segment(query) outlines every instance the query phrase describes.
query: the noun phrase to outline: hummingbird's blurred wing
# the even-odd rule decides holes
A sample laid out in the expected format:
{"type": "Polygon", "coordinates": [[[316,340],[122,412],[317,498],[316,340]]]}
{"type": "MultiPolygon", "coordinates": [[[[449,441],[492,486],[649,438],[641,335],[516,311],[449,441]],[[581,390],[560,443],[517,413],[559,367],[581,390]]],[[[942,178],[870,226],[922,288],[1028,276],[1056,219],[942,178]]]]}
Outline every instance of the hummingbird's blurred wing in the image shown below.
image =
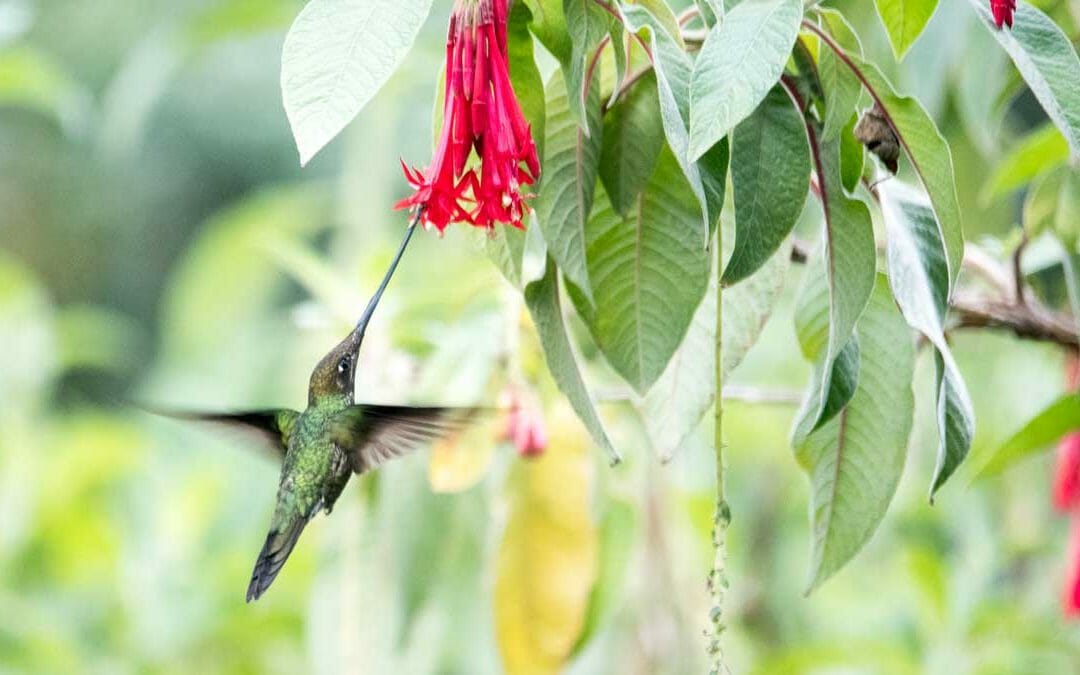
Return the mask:
{"type": "Polygon", "coordinates": [[[349,407],[337,414],[331,423],[331,439],[348,452],[353,471],[358,474],[375,469],[390,460],[408,453],[431,441],[463,429],[478,410],[474,408],[416,407],[357,404],[349,407]]]}
{"type": "Polygon", "coordinates": [[[273,449],[278,457],[283,459],[286,453],[290,435],[301,413],[288,409],[274,409],[225,413],[212,413],[164,410],[156,408],[143,408],[151,413],[176,419],[216,424],[244,432],[256,438],[273,449]]]}

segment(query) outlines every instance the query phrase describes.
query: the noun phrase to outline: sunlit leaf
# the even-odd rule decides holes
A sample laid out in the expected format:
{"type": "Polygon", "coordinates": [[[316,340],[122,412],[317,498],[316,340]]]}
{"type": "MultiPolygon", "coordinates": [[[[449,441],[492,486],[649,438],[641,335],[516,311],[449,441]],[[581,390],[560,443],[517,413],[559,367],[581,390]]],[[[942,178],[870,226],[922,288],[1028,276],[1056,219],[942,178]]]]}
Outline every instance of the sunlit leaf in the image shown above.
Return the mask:
{"type": "Polygon", "coordinates": [[[1067,142],[1055,126],[1048,124],[1029,134],[1007,153],[994,170],[982,189],[981,199],[985,201],[998,198],[1024,186],[1032,180],[1061,165],[1068,159],[1069,151],[1067,142]]]}
{"type": "Polygon", "coordinates": [[[539,675],[560,672],[584,628],[590,593],[597,577],[598,557],[597,532],[590,515],[591,461],[587,452],[587,434],[564,408],[552,416],[550,446],[538,459],[517,462],[509,479],[512,488],[509,518],[499,546],[494,593],[496,634],[505,671],[509,675],[539,675]]]}
{"type": "Polygon", "coordinates": [[[1080,428],[1080,395],[1070,393],[1063,396],[1040,412],[1004,443],[995,449],[984,462],[979,472],[979,477],[989,477],[1000,473],[1017,462],[1050,447],[1064,436],[1080,428]]]}
{"type": "Polygon", "coordinates": [[[300,156],[300,161],[303,166],[343,130],[389,79],[407,53],[429,12],[433,0],[310,0],[289,30],[283,47],[281,84],[284,104],[300,156]]]}
{"type": "Polygon", "coordinates": [[[923,31],[937,7],[939,0],[875,0],[876,7],[890,41],[896,60],[901,60],[923,31]]]}

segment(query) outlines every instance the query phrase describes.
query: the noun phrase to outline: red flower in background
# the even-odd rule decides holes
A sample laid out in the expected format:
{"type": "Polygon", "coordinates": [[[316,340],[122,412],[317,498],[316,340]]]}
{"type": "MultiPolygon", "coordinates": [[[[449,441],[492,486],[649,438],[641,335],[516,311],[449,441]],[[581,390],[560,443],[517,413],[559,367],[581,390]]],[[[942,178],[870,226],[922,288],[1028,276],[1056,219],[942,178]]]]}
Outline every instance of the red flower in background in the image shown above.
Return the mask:
{"type": "Polygon", "coordinates": [[[522,457],[538,457],[546,449],[548,441],[542,409],[534,394],[511,387],[504,395],[509,409],[504,437],[513,443],[522,457]]]}
{"type": "Polygon", "coordinates": [[[1011,28],[1013,25],[1013,15],[1016,9],[1016,0],[990,0],[990,6],[994,20],[998,28],[1007,25],[1011,28]]]}
{"type": "Polygon", "coordinates": [[[523,218],[528,209],[521,187],[535,183],[540,171],[537,149],[512,87],[509,75],[507,43],[507,0],[457,0],[450,22],[446,52],[445,98],[443,124],[438,145],[431,165],[424,171],[405,169],[405,175],[415,194],[397,204],[396,209],[421,208],[423,225],[436,227],[441,233],[453,221],[491,229],[497,221],[523,229],[523,218]],[[480,161],[477,168],[466,168],[473,149],[480,161]]]}
{"type": "MultiPolygon", "coordinates": [[[[1072,523],[1067,577],[1063,597],[1063,609],[1068,616],[1080,616],[1080,431],[1068,435],[1059,442],[1054,483],[1054,504],[1059,510],[1072,514],[1072,523]]],[[[1075,391],[1080,385],[1080,358],[1075,354],[1070,354],[1066,367],[1067,388],[1075,391]]]]}

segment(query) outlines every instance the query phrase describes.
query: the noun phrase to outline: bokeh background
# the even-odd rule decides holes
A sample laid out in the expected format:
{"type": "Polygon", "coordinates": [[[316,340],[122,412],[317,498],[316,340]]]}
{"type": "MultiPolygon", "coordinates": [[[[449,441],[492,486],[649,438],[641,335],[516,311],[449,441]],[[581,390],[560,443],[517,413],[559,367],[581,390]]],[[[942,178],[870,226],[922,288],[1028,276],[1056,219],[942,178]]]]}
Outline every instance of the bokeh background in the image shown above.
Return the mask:
{"type": "MultiPolygon", "coordinates": [[[[270,515],[279,467],[246,440],[139,413],[124,402],[137,400],[183,408],[303,407],[310,367],[349,329],[388,262],[406,219],[390,207],[407,192],[397,159],[423,164],[430,154],[432,108],[451,2],[440,0],[404,66],[340,138],[301,171],[281,105],[278,78],[282,36],[302,4],[291,0],[0,0],[0,672],[502,673],[702,673],[712,502],[710,424],[667,465],[657,459],[630,404],[579,326],[576,333],[606,420],[627,461],[612,470],[561,402],[547,376],[522,302],[487,259],[478,232],[419,235],[378,313],[361,356],[359,398],[380,402],[497,403],[510,371],[519,372],[542,399],[552,444],[542,460],[521,460],[493,422],[458,442],[420,453],[350,485],[331,518],[317,518],[267,597],[245,605],[244,590],[270,515]]],[[[1080,627],[1060,615],[1068,521],[1050,509],[1050,452],[985,483],[960,474],[931,507],[925,499],[933,456],[932,365],[922,353],[916,377],[917,416],[905,478],[883,527],[856,561],[809,598],[802,595],[808,556],[807,488],[786,441],[795,405],[730,402],[727,417],[732,508],[730,622],[726,648],[733,673],[1080,673],[1080,627]]],[[[968,236],[994,250],[1015,236],[1021,194],[990,195],[984,186],[1000,159],[1042,120],[1036,104],[1016,92],[1018,78],[964,2],[946,0],[902,66],[896,67],[869,0],[835,1],[856,22],[869,53],[930,111],[952,143],[968,236]]],[[[956,335],[954,349],[977,406],[976,454],[1000,442],[1063,390],[1063,353],[995,333],[956,335]]],[[[766,333],[734,377],[744,390],[797,395],[810,373],[796,346],[790,311],[801,273],[793,268],[766,333]]],[[[1080,10],[1075,0],[1037,2],[1076,36],[1080,10]]],[[[820,216],[811,202],[802,227],[811,232],[820,216]]]]}

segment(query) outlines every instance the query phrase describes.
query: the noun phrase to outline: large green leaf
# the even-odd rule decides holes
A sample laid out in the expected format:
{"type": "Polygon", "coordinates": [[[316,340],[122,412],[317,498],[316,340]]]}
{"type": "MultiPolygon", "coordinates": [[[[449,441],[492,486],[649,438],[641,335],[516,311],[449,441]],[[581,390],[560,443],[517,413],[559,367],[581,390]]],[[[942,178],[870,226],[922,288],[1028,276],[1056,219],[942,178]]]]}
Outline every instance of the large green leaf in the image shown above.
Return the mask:
{"type": "Polygon", "coordinates": [[[665,147],[658,158],[656,168],[633,211],[626,217],[620,216],[600,193],[587,232],[588,272],[595,296],[595,309],[584,308],[580,311],[596,341],[615,370],[640,393],[645,393],[662,373],[682,341],[705,292],[710,268],[710,254],[701,244],[696,231],[697,213],[689,188],[671,152],[665,147]]]}
{"type": "Polygon", "coordinates": [[[1054,444],[1064,436],[1080,428],[1080,395],[1071,393],[1063,396],[1026,423],[1018,432],[991,453],[982,466],[978,474],[980,478],[996,475],[1021,460],[1054,444]]]}
{"type": "Polygon", "coordinates": [[[1051,124],[1046,124],[1041,128],[1030,133],[1008,152],[998,165],[982,189],[980,199],[985,200],[996,199],[1023,187],[1036,178],[1054,169],[1064,163],[1069,158],[1069,146],[1058,128],[1051,124]]]}
{"type": "Polygon", "coordinates": [[[723,203],[728,159],[728,146],[726,141],[716,144],[697,162],[689,161],[690,84],[694,63],[676,38],[667,31],[664,24],[643,6],[622,4],[620,11],[627,29],[640,34],[647,33],[650,41],[664,131],[667,141],[691,187],[700,207],[702,224],[701,239],[703,246],[719,219],[723,203]]]}
{"type": "Polygon", "coordinates": [[[825,425],[810,435],[796,450],[798,462],[808,472],[811,486],[811,506],[812,540],[808,590],[813,590],[849,562],[870,538],[884,517],[902,474],[913,415],[912,375],[914,364],[914,343],[893,301],[885,278],[879,274],[869,306],[858,323],[858,338],[860,349],[858,387],[848,406],[825,425]]]}
{"type": "Polygon", "coordinates": [[[939,235],[945,246],[951,290],[959,273],[964,251],[963,228],[950,147],[931,118],[916,99],[898,95],[876,66],[849,55],[871,95],[882,107],[889,122],[928,194],[938,223],[939,235]]]}
{"type": "Polygon", "coordinates": [[[739,125],[732,133],[732,180],[736,222],[736,241],[734,251],[723,274],[724,284],[731,285],[750,276],[774,254],[793,228],[802,210],[809,187],[810,159],[802,115],[782,88],[774,87],[751,116],[739,125]]]}
{"type": "Polygon", "coordinates": [[[737,124],[750,115],[779,79],[796,39],[803,9],[801,0],[749,0],[736,6],[717,26],[710,30],[695,64],[690,86],[690,136],[687,159],[697,160],[731,131],[737,124]]]}
{"type": "Polygon", "coordinates": [[[822,195],[821,201],[824,218],[822,258],[828,294],[827,336],[819,346],[812,348],[802,339],[804,353],[818,361],[818,380],[810,398],[815,404],[805,407],[796,424],[795,445],[801,444],[807,432],[819,427],[828,420],[830,393],[832,386],[833,365],[848,342],[873,290],[876,264],[876,249],[870,213],[865,204],[848,196],[842,185],[840,161],[840,140],[820,143],[820,125],[812,123],[807,127],[811,145],[817,147],[815,167],[822,195]]]}
{"type": "Polygon", "coordinates": [[[890,41],[896,60],[901,60],[923,31],[937,7],[939,0],[875,0],[876,7],[890,41]]]}
{"type": "Polygon", "coordinates": [[[561,62],[567,63],[571,57],[571,41],[567,29],[562,0],[524,0],[532,15],[531,29],[543,46],[561,62]]]}
{"type": "Polygon", "coordinates": [[[585,81],[595,52],[613,27],[613,17],[594,0],[563,0],[563,10],[567,28],[571,41],[571,54],[569,63],[563,64],[562,70],[570,96],[568,100],[571,113],[588,136],[596,129],[596,122],[588,109],[589,89],[596,85],[585,81]]]}
{"type": "Polygon", "coordinates": [[[926,337],[935,349],[937,400],[937,419],[939,430],[938,460],[933,481],[932,494],[942,486],[968,454],[974,432],[974,410],[964,381],[954,360],[945,337],[944,324],[948,308],[949,288],[948,266],[937,223],[931,206],[922,194],[896,180],[885,182],[879,189],[887,234],[887,254],[890,284],[895,298],[908,324],[926,337]]]}
{"type": "Polygon", "coordinates": [[[1012,29],[999,30],[994,23],[987,3],[977,0],[969,0],[986,26],[1009,55],[1031,90],[1051,119],[1067,140],[1073,156],[1080,156],[1080,85],[1080,58],[1068,37],[1054,22],[1040,10],[1023,0],[1018,1],[1012,29]]]}
{"type": "Polygon", "coordinates": [[[604,116],[603,146],[601,153],[599,171],[601,180],[612,205],[619,214],[626,215],[633,209],[641,192],[652,174],[659,154],[664,145],[664,131],[659,109],[655,73],[648,73],[604,116]]]}
{"type": "MultiPolygon", "coordinates": [[[[645,398],[643,418],[652,441],[661,458],[669,459],[681,448],[713,405],[715,394],[716,285],[711,283],[695,315],[685,338],[663,374],[645,398]]],[[[771,257],[759,271],[741,283],[723,292],[723,379],[735,370],[759,338],[780,293],[790,264],[790,256],[777,254],[771,257]]],[[[733,248],[734,237],[725,231],[725,254],[733,248]]]]}
{"type": "Polygon", "coordinates": [[[283,48],[281,82],[284,104],[303,165],[340,133],[387,81],[407,53],[430,10],[432,0],[311,0],[301,12],[287,34],[283,48]]]}
{"type": "Polygon", "coordinates": [[[599,87],[591,87],[587,109],[593,134],[589,135],[579,126],[571,112],[564,78],[555,73],[549,80],[547,86],[547,115],[544,170],[535,204],[535,210],[550,253],[565,275],[592,301],[592,292],[586,268],[586,246],[585,229],[592,207],[602,141],[599,87]]]}
{"type": "Polygon", "coordinates": [[[596,443],[606,452],[613,462],[621,461],[605,431],[578,368],[563,320],[562,308],[558,286],[557,269],[549,257],[544,275],[540,280],[527,284],[525,291],[525,300],[537,330],[548,367],[559,389],[566,397],[596,443]]]}

